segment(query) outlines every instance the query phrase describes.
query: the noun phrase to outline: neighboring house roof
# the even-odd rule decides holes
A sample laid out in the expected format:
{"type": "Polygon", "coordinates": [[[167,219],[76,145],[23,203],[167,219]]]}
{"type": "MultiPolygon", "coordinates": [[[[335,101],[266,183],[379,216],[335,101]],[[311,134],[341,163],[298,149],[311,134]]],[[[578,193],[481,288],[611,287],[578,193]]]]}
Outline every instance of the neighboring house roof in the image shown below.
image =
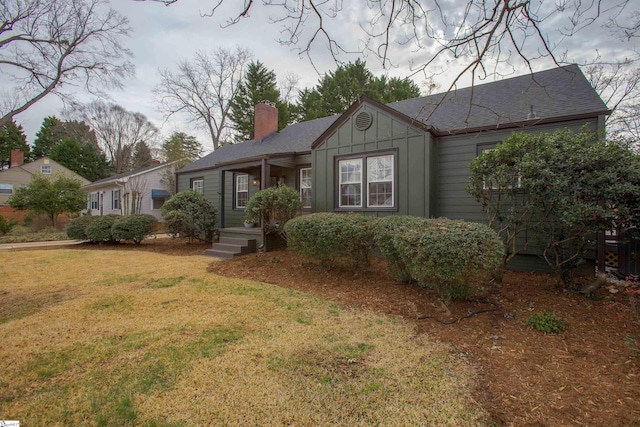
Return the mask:
{"type": "MultiPolygon", "coordinates": [[[[501,128],[529,123],[541,123],[591,117],[611,113],[576,64],[535,73],[433,95],[390,103],[385,106],[363,96],[348,109],[347,113],[351,112],[364,102],[372,104],[436,135],[443,135],[501,128]]],[[[253,140],[222,147],[179,170],[178,173],[197,171],[268,155],[309,152],[316,142],[320,142],[323,136],[341,123],[349,114],[341,114],[291,125],[260,140],[253,140]]]]}
{"type": "Polygon", "coordinates": [[[131,171],[126,172],[108,177],[88,184],[82,187],[83,190],[88,190],[122,182],[134,177],[142,175],[164,168],[173,164],[178,161],[173,161],[152,165],[147,167],[141,168],[131,171]]]}
{"type": "Polygon", "coordinates": [[[57,162],[48,157],[44,156],[33,161],[2,170],[0,170],[0,177],[16,174],[29,174],[24,176],[29,176],[29,180],[35,174],[41,173],[41,166],[44,164],[49,165],[54,167],[51,174],[53,177],[58,171],[78,179],[84,184],[90,183],[90,181],[74,172],[57,162]]]}

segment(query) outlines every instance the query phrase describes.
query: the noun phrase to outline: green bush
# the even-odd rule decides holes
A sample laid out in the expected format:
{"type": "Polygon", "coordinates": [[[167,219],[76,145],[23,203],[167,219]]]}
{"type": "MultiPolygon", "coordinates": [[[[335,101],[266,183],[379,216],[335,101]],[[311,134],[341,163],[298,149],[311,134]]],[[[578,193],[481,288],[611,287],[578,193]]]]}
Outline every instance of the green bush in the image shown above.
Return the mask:
{"type": "Polygon", "coordinates": [[[68,237],[72,239],[83,240],[89,239],[86,232],[86,228],[98,217],[94,217],[90,215],[84,215],[75,218],[71,220],[67,227],[66,232],[68,237]]]}
{"type": "Polygon", "coordinates": [[[356,214],[317,213],[292,218],[284,227],[287,235],[289,248],[298,252],[302,255],[313,259],[320,260],[325,267],[330,267],[334,265],[341,259],[347,258],[353,267],[357,268],[369,264],[369,258],[373,245],[373,225],[375,218],[356,214]]]}
{"type": "Polygon", "coordinates": [[[547,311],[542,311],[529,317],[526,322],[526,326],[530,327],[543,333],[548,334],[552,333],[557,334],[562,333],[567,324],[565,320],[555,315],[555,313],[547,311]]]}
{"type": "Polygon", "coordinates": [[[120,218],[111,226],[111,233],[114,240],[131,240],[137,244],[141,243],[145,238],[152,234],[154,228],[158,221],[154,216],[146,214],[136,214],[120,218]]]}
{"type": "Polygon", "coordinates": [[[111,230],[115,222],[119,220],[122,217],[118,215],[107,215],[103,216],[94,216],[90,221],[85,230],[86,235],[89,240],[100,243],[105,242],[113,242],[118,240],[113,237],[111,230]]]}
{"type": "Polygon", "coordinates": [[[0,235],[4,235],[8,233],[16,226],[18,222],[14,219],[7,219],[0,215],[0,235]]]}
{"type": "Polygon", "coordinates": [[[199,193],[191,191],[187,191],[176,194],[163,205],[161,212],[167,226],[167,232],[174,236],[186,237],[190,240],[195,239],[201,240],[207,242],[212,242],[217,231],[217,209],[199,193]]]}
{"type": "Polygon", "coordinates": [[[286,239],[286,234],[283,229],[286,223],[297,215],[302,210],[302,204],[298,191],[294,188],[282,185],[276,187],[272,187],[259,191],[252,197],[248,200],[245,211],[245,219],[249,221],[256,221],[261,222],[266,233],[271,234],[278,234],[286,239]]]}
{"type": "Polygon", "coordinates": [[[419,285],[435,289],[445,302],[458,298],[469,296],[468,282],[482,273],[491,272],[500,265],[504,253],[503,243],[495,231],[483,224],[452,220],[444,218],[430,219],[400,216],[377,219],[375,238],[377,244],[388,262],[391,274],[398,280],[416,280],[419,285]]]}

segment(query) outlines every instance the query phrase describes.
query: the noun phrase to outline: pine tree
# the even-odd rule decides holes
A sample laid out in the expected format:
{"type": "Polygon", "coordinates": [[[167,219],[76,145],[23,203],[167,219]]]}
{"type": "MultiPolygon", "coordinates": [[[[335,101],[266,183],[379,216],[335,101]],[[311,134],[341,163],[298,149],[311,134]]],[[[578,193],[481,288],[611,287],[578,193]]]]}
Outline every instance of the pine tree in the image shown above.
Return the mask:
{"type": "Polygon", "coordinates": [[[5,169],[10,167],[11,151],[14,149],[19,149],[23,151],[25,161],[27,161],[31,158],[30,148],[26,141],[26,136],[21,125],[17,125],[15,121],[11,121],[1,127],[0,128],[0,170],[5,169]]]}
{"type": "Polygon", "coordinates": [[[80,143],[74,138],[66,138],[54,146],[50,153],[50,157],[57,162],[86,179],[90,181],[95,181],[109,176],[111,172],[111,168],[104,153],[97,147],[93,145],[84,143],[80,143]]]}
{"type": "Polygon", "coordinates": [[[253,139],[254,127],[254,106],[262,101],[268,101],[274,103],[278,111],[278,128],[281,129],[289,123],[290,118],[289,109],[287,103],[280,100],[280,92],[277,87],[275,72],[268,69],[261,62],[256,61],[249,64],[246,74],[238,90],[237,94],[231,102],[231,111],[230,118],[234,124],[234,128],[236,132],[235,140],[238,142],[253,139]]]}
{"type": "Polygon", "coordinates": [[[48,116],[43,121],[41,127],[36,134],[36,137],[34,141],[32,155],[35,160],[42,157],[49,156],[53,147],[64,139],[62,133],[61,122],[56,116],[48,116]]]}
{"type": "Polygon", "coordinates": [[[153,156],[150,148],[148,144],[144,141],[139,141],[135,146],[133,151],[132,162],[132,168],[133,170],[150,166],[153,161],[153,156]]]}

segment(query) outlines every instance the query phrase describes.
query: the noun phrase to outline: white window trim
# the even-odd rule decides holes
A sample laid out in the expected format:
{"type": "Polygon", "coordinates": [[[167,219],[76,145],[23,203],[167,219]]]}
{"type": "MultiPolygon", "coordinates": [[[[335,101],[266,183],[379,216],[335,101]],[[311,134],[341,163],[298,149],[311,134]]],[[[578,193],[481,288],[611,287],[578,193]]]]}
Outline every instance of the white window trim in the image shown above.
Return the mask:
{"type": "Polygon", "coordinates": [[[240,205],[239,200],[239,195],[242,193],[246,193],[248,202],[249,190],[249,174],[237,174],[235,177],[235,207],[239,209],[246,209],[246,200],[244,205],[240,205]],[[247,181],[245,182],[239,182],[241,181],[247,181]]]}
{"type": "Polygon", "coordinates": [[[367,177],[367,208],[395,208],[395,168],[394,164],[395,162],[395,158],[393,154],[384,154],[382,155],[370,156],[366,157],[367,163],[366,161],[367,171],[366,169],[367,177]],[[374,180],[370,179],[369,174],[369,159],[380,158],[383,157],[390,157],[391,163],[391,180],[374,180]],[[390,182],[391,186],[391,205],[372,205],[370,198],[369,184],[374,183],[385,183],[390,182]]]}
{"type": "Polygon", "coordinates": [[[204,179],[195,179],[191,181],[192,189],[192,190],[201,194],[204,194],[204,179]]]}
{"type": "Polygon", "coordinates": [[[44,174],[51,174],[52,172],[52,170],[51,165],[47,165],[43,164],[42,166],[41,164],[41,173],[44,174]],[[44,170],[46,169],[47,171],[44,170]]]}
{"type": "Polygon", "coordinates": [[[363,177],[364,173],[363,162],[363,157],[358,157],[356,158],[350,158],[342,159],[338,160],[338,206],[341,208],[362,208],[363,192],[363,177]],[[356,205],[342,205],[342,184],[360,184],[360,204],[356,205]],[[355,162],[359,163],[360,173],[360,181],[355,180],[343,181],[343,177],[341,165],[344,162],[355,162]]]}
{"type": "Polygon", "coordinates": [[[311,174],[313,169],[310,167],[307,168],[300,168],[299,176],[300,180],[300,198],[303,203],[303,209],[307,209],[312,208],[311,203],[310,199],[308,205],[304,205],[303,190],[310,190],[311,194],[312,194],[313,183],[311,174]],[[304,183],[303,176],[303,172],[309,172],[308,180],[312,182],[309,186],[302,184],[304,183]]]}
{"type": "Polygon", "coordinates": [[[119,189],[116,190],[112,190],[111,193],[111,206],[112,210],[121,210],[120,191],[119,189]]]}

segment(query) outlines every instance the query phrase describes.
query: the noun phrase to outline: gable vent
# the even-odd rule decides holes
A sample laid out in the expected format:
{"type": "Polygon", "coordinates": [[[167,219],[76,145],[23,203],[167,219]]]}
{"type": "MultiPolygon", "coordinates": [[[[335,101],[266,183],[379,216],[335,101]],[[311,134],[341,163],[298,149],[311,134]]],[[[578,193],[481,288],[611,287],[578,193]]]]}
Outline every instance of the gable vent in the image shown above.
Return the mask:
{"type": "Polygon", "coordinates": [[[361,111],[356,115],[355,120],[355,127],[360,131],[365,131],[371,126],[373,119],[372,115],[368,112],[364,111],[361,111]]]}

